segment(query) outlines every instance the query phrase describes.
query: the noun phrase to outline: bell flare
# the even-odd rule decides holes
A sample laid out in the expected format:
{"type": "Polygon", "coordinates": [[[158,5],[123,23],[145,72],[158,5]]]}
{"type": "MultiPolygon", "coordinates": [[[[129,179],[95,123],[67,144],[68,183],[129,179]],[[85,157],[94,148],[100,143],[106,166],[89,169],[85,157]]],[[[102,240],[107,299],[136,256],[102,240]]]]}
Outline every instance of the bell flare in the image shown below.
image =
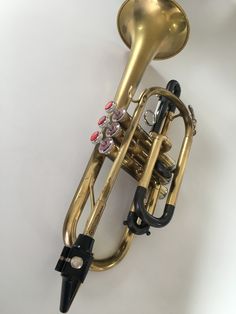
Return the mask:
{"type": "Polygon", "coordinates": [[[120,35],[125,44],[131,49],[133,43],[141,37],[143,41],[156,43],[157,47],[154,59],[158,60],[169,58],[179,53],[185,46],[188,40],[190,28],[188,19],[184,11],[179,4],[172,0],[126,0],[119,11],[117,22],[120,35]]]}

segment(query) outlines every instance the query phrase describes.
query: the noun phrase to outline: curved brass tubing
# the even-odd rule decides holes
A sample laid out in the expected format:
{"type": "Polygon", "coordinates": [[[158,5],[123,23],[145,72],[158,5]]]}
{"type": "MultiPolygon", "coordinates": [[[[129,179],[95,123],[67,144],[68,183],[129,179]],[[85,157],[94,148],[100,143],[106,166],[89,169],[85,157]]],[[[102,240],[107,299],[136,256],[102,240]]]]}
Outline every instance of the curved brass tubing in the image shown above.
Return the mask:
{"type": "MultiPolygon", "coordinates": [[[[168,91],[162,88],[158,87],[154,87],[148,89],[143,93],[138,105],[142,104],[145,100],[145,103],[151,96],[158,95],[166,97],[173,102],[174,102],[180,113],[184,121],[185,127],[185,135],[182,147],[181,152],[177,165],[175,175],[172,181],[171,188],[167,202],[171,204],[175,205],[179,190],[182,180],[188,156],[191,146],[193,134],[193,125],[191,117],[188,110],[181,100],[168,91]]],[[[107,270],[113,267],[119,263],[123,259],[127,253],[133,239],[133,235],[127,227],[126,227],[118,249],[114,254],[106,258],[102,259],[97,259],[95,258],[91,266],[91,270],[98,271],[102,271],[107,270]]],[[[149,200],[149,207],[148,211],[151,213],[154,213],[158,196],[158,194],[153,195],[152,193],[149,200]]],[[[76,237],[75,233],[73,238],[77,238],[76,237]]]]}
{"type": "MultiPolygon", "coordinates": [[[[121,240],[118,248],[114,253],[114,254],[106,258],[102,259],[94,259],[90,269],[97,272],[104,271],[114,267],[115,266],[120,262],[121,262],[126,255],[131,245],[131,243],[134,237],[134,234],[130,231],[128,227],[125,227],[125,230],[123,236],[121,240]]],[[[156,185],[151,188],[147,204],[147,209],[150,214],[154,214],[156,206],[157,201],[160,194],[161,187],[160,185],[156,185]]],[[[132,203],[131,210],[132,211],[134,211],[134,206],[132,203]]]]}
{"type": "Polygon", "coordinates": [[[96,259],[96,257],[93,261],[90,269],[93,271],[97,271],[98,272],[107,270],[113,267],[119,263],[126,255],[130,247],[132,241],[134,237],[134,234],[130,232],[128,227],[125,227],[125,231],[124,233],[118,249],[116,250],[114,254],[109,257],[102,259],[96,259]]]}
{"type": "MultiPolygon", "coordinates": [[[[89,196],[89,188],[92,179],[95,180],[99,172],[104,160],[100,154],[96,153],[96,148],[88,165],[84,176],[78,189],[75,197],[73,200],[65,221],[63,233],[65,245],[72,246],[76,239],[76,227],[85,204],[89,196]]],[[[180,112],[185,124],[185,139],[182,148],[182,154],[179,158],[176,174],[173,179],[172,188],[167,201],[172,204],[175,205],[178,193],[182,179],[188,155],[190,150],[193,134],[193,126],[191,117],[188,110],[181,100],[165,89],[156,87],[145,90],[140,99],[138,106],[143,106],[147,99],[154,95],[164,96],[173,101],[180,112]]],[[[112,268],[122,260],[127,253],[133,239],[133,235],[126,226],[124,234],[122,238],[118,249],[112,256],[102,259],[97,259],[95,258],[92,264],[91,269],[95,271],[103,271],[112,268]]],[[[96,225],[100,221],[96,219],[96,225]]],[[[97,217],[101,218],[101,213],[97,217]]]]}

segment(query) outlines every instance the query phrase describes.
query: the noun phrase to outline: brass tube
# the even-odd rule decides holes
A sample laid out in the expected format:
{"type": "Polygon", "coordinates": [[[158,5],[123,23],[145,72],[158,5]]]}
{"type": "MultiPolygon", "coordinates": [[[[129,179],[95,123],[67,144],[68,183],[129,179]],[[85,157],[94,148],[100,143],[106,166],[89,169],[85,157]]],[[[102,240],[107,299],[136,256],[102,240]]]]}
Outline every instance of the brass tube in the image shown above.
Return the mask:
{"type": "Polygon", "coordinates": [[[95,258],[92,264],[90,269],[94,271],[104,271],[109,269],[115,266],[116,265],[124,258],[128,251],[130,247],[132,241],[134,237],[134,233],[130,232],[128,227],[125,227],[125,230],[119,245],[118,246],[113,255],[103,259],[97,259],[95,258]]]}
{"type": "MultiPolygon", "coordinates": [[[[147,152],[149,151],[152,143],[152,140],[148,133],[139,125],[136,130],[134,136],[134,141],[136,141],[141,148],[147,152]]],[[[127,113],[122,121],[120,121],[120,123],[122,127],[123,130],[126,131],[131,123],[132,117],[127,113]]]]}
{"type": "Polygon", "coordinates": [[[190,152],[192,141],[192,135],[191,137],[187,136],[185,136],[181,149],[181,150],[177,164],[174,177],[171,184],[170,189],[169,195],[167,199],[167,203],[175,206],[180,188],[183,178],[184,173],[188,159],[190,152]]]}
{"type": "Polygon", "coordinates": [[[154,214],[154,213],[156,209],[157,202],[160,197],[161,191],[161,187],[160,185],[156,185],[154,186],[153,186],[149,195],[149,199],[147,205],[147,210],[150,214],[154,214]]]}
{"type": "MultiPolygon", "coordinates": [[[[183,118],[185,126],[185,136],[182,145],[180,153],[176,167],[175,174],[172,181],[169,194],[167,200],[167,204],[171,205],[175,205],[178,195],[186,166],[190,151],[194,132],[194,128],[192,119],[188,110],[181,100],[171,93],[166,90],[162,88],[153,87],[147,90],[145,96],[148,98],[156,94],[161,95],[167,97],[170,101],[174,103],[180,112],[180,116],[183,118]]],[[[163,131],[166,131],[166,128],[164,127],[163,131]]]]}
{"type": "MultiPolygon", "coordinates": [[[[168,204],[175,204],[180,186],[183,176],[183,172],[181,169],[185,168],[191,145],[193,134],[193,126],[191,118],[187,109],[181,100],[174,95],[168,91],[162,88],[153,87],[145,91],[143,95],[142,99],[147,99],[152,96],[157,94],[161,96],[165,96],[174,103],[180,112],[185,124],[185,139],[181,150],[181,154],[177,165],[178,169],[172,181],[171,187],[171,191],[169,193],[169,198],[167,201],[168,204]]],[[[133,239],[133,235],[128,232],[127,226],[126,228],[118,249],[113,255],[107,258],[99,260],[95,258],[92,265],[92,270],[98,271],[102,271],[110,268],[114,266],[118,263],[124,258],[127,253],[133,239]]],[[[152,214],[154,213],[156,205],[158,198],[158,191],[155,191],[155,186],[149,198],[149,202],[147,205],[148,211],[152,214]]],[[[166,131],[164,123],[163,131],[166,131]]],[[[132,203],[131,211],[134,210],[132,203]]]]}
{"type": "MultiPolygon", "coordinates": [[[[98,272],[107,270],[117,265],[126,255],[131,245],[131,243],[134,237],[134,233],[130,232],[128,227],[126,227],[119,245],[114,254],[106,258],[102,259],[97,259],[95,258],[92,264],[91,269],[93,271],[94,271],[98,272]]],[[[156,202],[161,192],[161,186],[159,185],[155,185],[152,189],[150,193],[147,205],[148,211],[150,214],[154,214],[156,206],[156,202]]],[[[132,202],[130,211],[134,211],[134,206],[132,202]]]]}
{"type": "MultiPolygon", "coordinates": [[[[134,153],[128,151],[122,163],[122,169],[126,171],[129,174],[137,181],[138,181],[142,178],[141,177],[145,170],[145,166],[146,160],[140,156],[136,156],[132,154],[134,153]]],[[[162,184],[167,184],[169,180],[167,180],[159,174],[158,174],[156,170],[154,170],[152,174],[152,178],[153,183],[158,182],[162,184]]],[[[115,162],[114,161],[117,157],[119,151],[119,147],[115,145],[113,150],[109,153],[108,157],[111,161],[115,162]]]]}
{"type": "Polygon", "coordinates": [[[67,214],[64,222],[63,229],[63,237],[65,245],[71,247],[76,240],[76,229],[78,221],[82,213],[89,196],[90,186],[91,182],[95,181],[99,173],[105,159],[105,156],[100,155],[96,148],[95,148],[89,161],[79,186],[75,194],[67,214]]]}
{"type": "MultiPolygon", "coordinates": [[[[148,148],[141,145],[141,141],[138,139],[139,140],[132,139],[130,147],[129,146],[128,154],[133,158],[145,166],[146,161],[148,158],[151,149],[152,143],[151,141],[148,145],[148,148]]],[[[172,170],[175,166],[175,161],[169,156],[165,153],[165,152],[169,150],[171,146],[171,144],[168,138],[167,137],[163,143],[163,147],[162,145],[161,150],[159,157],[159,159],[165,166],[165,167],[172,170]]],[[[115,143],[119,146],[117,146],[117,151],[123,140],[125,132],[122,130],[121,134],[118,135],[113,138],[115,143]]],[[[149,137],[152,141],[151,137],[149,135],[149,137]]],[[[168,123],[170,122],[168,118],[168,123]]],[[[113,160],[115,159],[114,157],[113,160]]]]}
{"type": "Polygon", "coordinates": [[[153,134],[154,139],[153,141],[152,148],[148,157],[147,163],[146,164],[144,173],[140,181],[139,182],[139,186],[141,186],[147,188],[148,188],[156,162],[161,149],[162,144],[165,138],[163,135],[159,135],[153,134]]]}
{"type": "MultiPolygon", "coordinates": [[[[146,68],[150,61],[155,57],[158,45],[159,47],[159,42],[155,40],[155,43],[146,39],[146,34],[136,30],[133,36],[132,41],[133,45],[132,45],[130,54],[128,62],[121,80],[116,94],[114,100],[117,104],[117,108],[123,108],[127,109],[131,101],[129,94],[133,97],[136,91],[142,77],[146,68]]],[[[163,38],[163,33],[159,35],[163,38]]]]}
{"type": "MultiPolygon", "coordinates": [[[[89,186],[92,178],[96,178],[105,158],[99,154],[96,147],[89,162],[80,185],[75,195],[65,220],[63,232],[65,245],[72,246],[76,239],[76,228],[78,220],[89,195],[89,186]]],[[[185,125],[185,141],[182,148],[182,153],[180,156],[178,164],[178,170],[172,182],[171,193],[169,193],[170,199],[169,197],[168,202],[175,204],[179,188],[175,188],[176,184],[180,185],[184,173],[180,169],[186,166],[187,157],[191,146],[191,141],[193,134],[193,127],[191,118],[187,109],[183,103],[179,99],[169,92],[164,89],[154,87],[156,88],[151,88],[145,91],[140,101],[143,101],[156,94],[169,98],[178,108],[183,118],[185,125]]],[[[120,242],[123,249],[119,249],[117,254],[113,254],[112,256],[99,261],[95,259],[92,268],[96,270],[103,270],[108,269],[113,266],[125,256],[133,236],[126,232],[124,235],[123,240],[120,242]]],[[[97,221],[93,215],[91,222],[94,224],[88,224],[87,230],[89,231],[92,225],[97,224],[101,217],[98,215],[98,219],[97,221]]],[[[133,123],[130,127],[130,130],[133,134],[136,124],[133,123]]],[[[128,150],[127,139],[127,133],[124,141],[126,144],[126,151],[128,150]]],[[[108,181],[104,193],[109,193],[108,181]]],[[[105,206],[105,202],[101,202],[101,205],[105,206]]],[[[123,150],[122,156],[125,155],[123,150]]],[[[102,211],[98,210],[100,214],[102,211]]],[[[119,161],[119,158],[115,159],[119,161]]],[[[143,108],[141,110],[143,113],[143,108]]],[[[141,112],[139,112],[140,116],[141,112]]]]}

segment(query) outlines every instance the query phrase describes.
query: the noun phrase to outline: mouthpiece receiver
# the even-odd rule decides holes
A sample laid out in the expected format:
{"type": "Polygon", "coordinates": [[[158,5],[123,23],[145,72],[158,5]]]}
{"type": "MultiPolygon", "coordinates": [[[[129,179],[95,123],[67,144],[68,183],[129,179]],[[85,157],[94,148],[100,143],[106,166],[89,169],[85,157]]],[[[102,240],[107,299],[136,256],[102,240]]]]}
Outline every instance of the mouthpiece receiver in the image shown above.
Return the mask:
{"type": "Polygon", "coordinates": [[[55,270],[61,272],[62,278],[61,300],[60,303],[60,312],[64,313],[68,312],[76,294],[80,286],[84,281],[86,277],[93,260],[92,247],[93,249],[94,239],[88,236],[81,234],[78,238],[75,243],[71,248],[65,246],[57,264],[55,270]]]}

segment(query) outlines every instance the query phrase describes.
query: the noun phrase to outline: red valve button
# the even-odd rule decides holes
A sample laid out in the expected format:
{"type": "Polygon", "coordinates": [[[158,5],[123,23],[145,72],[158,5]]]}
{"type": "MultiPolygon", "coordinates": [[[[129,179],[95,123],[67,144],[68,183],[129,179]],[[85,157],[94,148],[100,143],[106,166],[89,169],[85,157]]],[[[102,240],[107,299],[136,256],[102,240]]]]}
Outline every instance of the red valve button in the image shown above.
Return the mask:
{"type": "Polygon", "coordinates": [[[109,113],[113,112],[116,108],[116,103],[112,101],[111,101],[107,103],[105,107],[105,111],[109,113]]]}
{"type": "Polygon", "coordinates": [[[100,143],[103,138],[103,136],[102,132],[98,131],[96,131],[93,133],[92,134],[90,138],[90,141],[95,144],[100,143]]]}
{"type": "Polygon", "coordinates": [[[110,119],[106,116],[102,116],[98,121],[98,126],[102,128],[107,126],[110,122],[110,119]]]}

